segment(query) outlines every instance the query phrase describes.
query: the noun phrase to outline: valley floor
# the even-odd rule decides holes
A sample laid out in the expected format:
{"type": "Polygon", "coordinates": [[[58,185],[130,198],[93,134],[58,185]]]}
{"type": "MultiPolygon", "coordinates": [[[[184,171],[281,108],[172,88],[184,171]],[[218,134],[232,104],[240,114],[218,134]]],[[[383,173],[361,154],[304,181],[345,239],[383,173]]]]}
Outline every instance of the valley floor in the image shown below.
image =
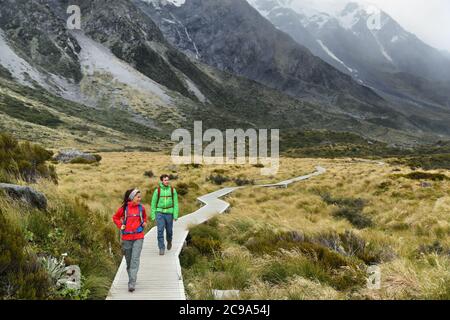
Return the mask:
{"type": "MultiPolygon", "coordinates": [[[[409,168],[395,165],[356,161],[351,159],[300,159],[282,158],[279,173],[273,177],[260,177],[260,168],[249,165],[237,166],[172,166],[168,155],[154,153],[102,153],[103,161],[98,165],[60,164],[56,167],[60,182],[55,192],[80,198],[93,210],[111,215],[120,205],[122,196],[126,189],[137,187],[143,189],[144,204],[148,210],[152,190],[160,174],[169,173],[179,177],[171,183],[181,191],[180,203],[181,215],[195,211],[199,207],[195,200],[199,196],[227,186],[237,186],[232,180],[219,186],[207,180],[211,175],[229,179],[254,180],[257,184],[274,182],[312,172],[317,164],[327,168],[327,173],[310,180],[293,184],[288,189],[260,189],[248,188],[237,191],[226,199],[231,205],[230,212],[192,230],[186,247],[180,256],[188,299],[211,299],[213,289],[240,290],[241,299],[450,299],[450,180],[437,174],[416,181],[409,168]],[[381,289],[368,289],[366,281],[369,265],[378,265],[381,275],[381,289]],[[151,170],[155,177],[149,178],[143,174],[151,170]]],[[[450,170],[437,170],[429,172],[450,177],[450,170]]]]}

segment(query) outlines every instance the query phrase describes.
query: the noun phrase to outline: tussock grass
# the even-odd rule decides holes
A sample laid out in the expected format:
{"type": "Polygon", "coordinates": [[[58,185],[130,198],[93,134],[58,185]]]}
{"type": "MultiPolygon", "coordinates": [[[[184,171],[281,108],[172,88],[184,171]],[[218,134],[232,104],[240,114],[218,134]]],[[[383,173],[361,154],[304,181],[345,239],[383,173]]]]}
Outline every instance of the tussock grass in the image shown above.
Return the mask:
{"type": "MultiPolygon", "coordinates": [[[[448,296],[449,257],[432,250],[417,254],[421,245],[431,246],[438,240],[443,249],[450,247],[450,180],[434,181],[430,188],[422,188],[419,181],[392,174],[407,175],[413,170],[400,164],[381,166],[375,163],[356,162],[351,159],[301,159],[281,158],[279,174],[272,177],[260,176],[260,169],[251,165],[233,166],[179,166],[175,172],[180,178],[173,184],[187,184],[188,193],[180,197],[181,216],[198,209],[197,197],[221,188],[206,179],[211,175],[223,175],[231,178],[220,187],[236,185],[232,180],[243,176],[257,184],[272,183],[312,172],[317,164],[328,169],[325,175],[291,185],[288,189],[267,189],[250,187],[239,190],[227,197],[232,209],[211,223],[192,230],[191,236],[197,236],[182,252],[181,260],[188,297],[192,299],[212,299],[212,289],[240,289],[240,299],[443,299],[448,296]],[[371,220],[372,224],[360,229],[347,219],[337,219],[334,215],[339,206],[357,207],[358,199],[364,199],[364,206],[360,206],[358,213],[371,220]],[[364,284],[365,268],[375,263],[381,268],[382,276],[381,290],[368,290],[364,284]],[[320,196],[328,192],[334,200],[352,200],[326,203],[320,196]],[[283,235],[275,244],[272,237],[283,235]]],[[[60,181],[59,186],[54,186],[59,194],[80,198],[92,211],[104,213],[109,224],[110,217],[120,204],[124,190],[137,186],[143,190],[145,207],[149,209],[151,194],[156,186],[160,174],[169,172],[170,157],[164,154],[143,152],[115,153],[101,153],[102,162],[91,170],[84,170],[82,165],[70,164],[58,164],[56,168],[60,181]],[[142,176],[150,165],[154,174],[153,178],[142,176]]],[[[428,173],[450,175],[449,171],[440,169],[428,173]]]]}

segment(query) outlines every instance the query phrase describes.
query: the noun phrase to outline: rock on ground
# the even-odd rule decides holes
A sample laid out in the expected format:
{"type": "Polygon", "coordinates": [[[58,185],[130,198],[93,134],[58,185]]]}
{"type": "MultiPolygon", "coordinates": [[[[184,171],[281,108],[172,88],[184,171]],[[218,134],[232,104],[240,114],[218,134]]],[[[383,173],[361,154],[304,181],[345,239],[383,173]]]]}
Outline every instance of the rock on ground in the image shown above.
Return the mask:
{"type": "Polygon", "coordinates": [[[91,154],[85,153],[81,151],[73,149],[71,150],[61,150],[58,155],[54,157],[54,161],[55,160],[59,162],[68,163],[75,159],[85,159],[85,160],[94,162],[98,160],[91,154]]]}
{"type": "Polygon", "coordinates": [[[30,187],[0,183],[0,190],[2,190],[10,197],[15,200],[21,201],[33,207],[43,210],[47,209],[47,200],[44,194],[37,191],[30,187]]]}

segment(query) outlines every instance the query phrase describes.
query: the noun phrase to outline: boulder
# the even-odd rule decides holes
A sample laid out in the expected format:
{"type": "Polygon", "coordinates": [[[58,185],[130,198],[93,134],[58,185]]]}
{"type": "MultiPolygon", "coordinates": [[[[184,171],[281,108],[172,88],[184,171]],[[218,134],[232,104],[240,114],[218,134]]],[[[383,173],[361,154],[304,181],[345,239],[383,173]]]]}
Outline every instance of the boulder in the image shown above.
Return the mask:
{"type": "Polygon", "coordinates": [[[62,278],[63,279],[58,280],[57,286],[64,286],[69,289],[78,290],[80,290],[81,286],[81,270],[79,266],[77,265],[73,265],[66,267],[64,270],[65,272],[62,278]]]}
{"type": "Polygon", "coordinates": [[[76,159],[82,159],[88,162],[97,162],[97,158],[94,155],[87,153],[75,149],[72,149],[68,150],[62,150],[58,152],[60,153],[53,158],[53,159],[59,162],[68,163],[76,159]]]}
{"type": "Polygon", "coordinates": [[[213,290],[213,295],[215,300],[225,300],[229,299],[234,300],[238,299],[240,295],[240,291],[238,290],[213,290]]]}
{"type": "Polygon", "coordinates": [[[44,194],[38,192],[31,187],[0,183],[0,190],[5,191],[6,195],[12,198],[12,199],[21,201],[32,207],[37,208],[43,210],[47,209],[47,200],[44,194]]]}
{"type": "Polygon", "coordinates": [[[421,182],[420,185],[422,188],[431,188],[433,185],[429,182],[421,182]]]}

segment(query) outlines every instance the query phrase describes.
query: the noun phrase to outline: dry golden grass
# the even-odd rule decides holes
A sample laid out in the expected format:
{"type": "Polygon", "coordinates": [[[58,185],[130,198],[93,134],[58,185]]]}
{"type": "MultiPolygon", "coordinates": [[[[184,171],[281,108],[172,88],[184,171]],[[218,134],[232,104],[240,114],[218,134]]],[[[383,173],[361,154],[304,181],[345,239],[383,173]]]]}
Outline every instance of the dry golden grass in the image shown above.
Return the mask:
{"type": "MultiPolygon", "coordinates": [[[[300,277],[294,277],[285,283],[275,286],[268,285],[256,277],[251,277],[251,283],[242,293],[242,298],[257,299],[343,299],[347,298],[394,299],[444,297],[450,282],[450,264],[448,255],[418,254],[419,247],[438,241],[445,247],[450,248],[450,181],[435,181],[430,188],[422,188],[419,181],[394,176],[411,172],[409,168],[354,161],[347,159],[332,160],[326,159],[298,159],[282,158],[278,175],[271,177],[261,176],[259,169],[250,165],[204,166],[198,169],[179,166],[175,173],[179,178],[174,185],[180,182],[198,184],[198,189],[190,188],[188,194],[181,198],[180,206],[181,214],[189,213],[197,209],[196,197],[235,183],[230,182],[218,187],[204,180],[217,169],[224,170],[223,176],[252,178],[258,183],[275,182],[312,172],[317,164],[327,168],[327,173],[310,180],[296,183],[285,189],[268,189],[249,187],[235,192],[226,199],[231,203],[231,212],[220,217],[218,228],[222,230],[240,221],[249,221],[254,229],[268,225],[278,230],[297,231],[310,236],[333,231],[340,233],[350,230],[368,242],[381,243],[389,246],[395,252],[396,258],[380,265],[382,272],[382,290],[369,290],[364,288],[355,293],[344,293],[321,283],[300,277]],[[368,201],[362,213],[372,219],[374,226],[358,230],[345,219],[337,219],[332,214],[337,206],[325,204],[318,191],[328,192],[335,197],[362,198],[368,201]]],[[[82,198],[92,209],[113,213],[121,203],[123,193],[127,188],[138,187],[144,190],[145,207],[149,207],[147,192],[157,184],[159,174],[170,173],[170,156],[156,153],[102,153],[103,160],[99,166],[64,164],[57,165],[57,171],[60,178],[59,192],[82,198]],[[150,169],[156,176],[150,179],[142,175],[150,169]]],[[[227,277],[211,271],[207,276],[199,276],[188,272],[185,278],[190,297],[197,299],[210,297],[207,292],[219,277],[227,277]]],[[[224,254],[237,256],[236,261],[251,274],[265,263],[252,256],[244,248],[230,242],[225,244],[224,254]]],[[[450,171],[436,170],[443,173],[450,177],[450,171]]]]}

